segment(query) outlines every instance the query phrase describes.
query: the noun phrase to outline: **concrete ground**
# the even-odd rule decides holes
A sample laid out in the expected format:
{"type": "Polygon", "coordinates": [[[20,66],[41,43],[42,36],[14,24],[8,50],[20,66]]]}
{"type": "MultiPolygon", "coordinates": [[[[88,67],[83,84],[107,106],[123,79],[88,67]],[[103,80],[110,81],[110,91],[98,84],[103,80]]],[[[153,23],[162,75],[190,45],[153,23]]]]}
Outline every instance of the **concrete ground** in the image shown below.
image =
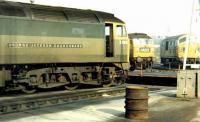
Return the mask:
{"type": "Polygon", "coordinates": [[[0,115],[0,121],[2,122],[6,121],[13,122],[200,122],[200,100],[196,99],[188,99],[176,98],[176,92],[175,88],[173,89],[167,90],[153,91],[149,93],[149,120],[131,120],[124,118],[125,109],[124,108],[125,102],[124,104],[125,97],[117,97],[113,98],[108,95],[104,95],[105,99],[100,99],[85,101],[69,104],[60,105],[46,108],[44,108],[22,112],[8,114],[4,115],[0,115]]]}

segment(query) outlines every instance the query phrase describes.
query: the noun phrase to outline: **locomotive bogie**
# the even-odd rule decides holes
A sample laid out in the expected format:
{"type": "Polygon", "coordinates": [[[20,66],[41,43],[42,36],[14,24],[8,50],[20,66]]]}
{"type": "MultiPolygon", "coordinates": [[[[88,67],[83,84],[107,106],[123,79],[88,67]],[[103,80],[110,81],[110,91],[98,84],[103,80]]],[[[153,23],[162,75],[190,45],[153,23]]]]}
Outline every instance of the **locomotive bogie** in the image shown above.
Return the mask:
{"type": "Polygon", "coordinates": [[[77,86],[81,84],[103,85],[113,85],[120,82],[118,79],[123,76],[122,72],[116,72],[116,71],[115,67],[110,67],[92,66],[79,67],[81,66],[77,66],[75,67],[55,67],[49,68],[33,69],[29,71],[26,72],[25,75],[19,75],[11,79],[11,72],[9,71],[1,71],[0,74],[1,78],[1,82],[0,87],[5,87],[6,81],[8,85],[9,83],[7,82],[12,80],[12,87],[10,86],[9,90],[19,90],[19,89],[23,90],[28,93],[29,92],[38,88],[46,89],[47,88],[53,88],[55,87],[66,86],[68,89],[73,88],[69,86],[77,86]]]}

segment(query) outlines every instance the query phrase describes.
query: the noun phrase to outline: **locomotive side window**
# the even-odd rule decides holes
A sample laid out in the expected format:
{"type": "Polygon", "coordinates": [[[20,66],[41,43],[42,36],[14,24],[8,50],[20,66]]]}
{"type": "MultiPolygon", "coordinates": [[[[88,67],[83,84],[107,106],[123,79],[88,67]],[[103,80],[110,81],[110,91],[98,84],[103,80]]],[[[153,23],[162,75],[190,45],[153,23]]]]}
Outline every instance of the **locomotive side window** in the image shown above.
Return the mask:
{"type": "Polygon", "coordinates": [[[168,50],[169,42],[170,41],[166,41],[165,50],[168,50]]]}
{"type": "Polygon", "coordinates": [[[171,45],[174,43],[171,41],[168,43],[171,45]]]}

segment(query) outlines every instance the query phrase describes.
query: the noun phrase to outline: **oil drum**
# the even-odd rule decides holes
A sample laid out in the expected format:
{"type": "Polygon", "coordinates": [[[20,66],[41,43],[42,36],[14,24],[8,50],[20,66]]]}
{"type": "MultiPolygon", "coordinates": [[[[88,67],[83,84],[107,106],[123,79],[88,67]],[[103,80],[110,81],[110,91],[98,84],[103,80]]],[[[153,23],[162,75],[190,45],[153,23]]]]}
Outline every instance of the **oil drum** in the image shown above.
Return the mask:
{"type": "Polygon", "coordinates": [[[129,119],[148,119],[148,88],[137,86],[127,86],[126,89],[126,94],[125,99],[126,97],[125,104],[125,109],[126,109],[125,113],[125,117],[129,119]]]}

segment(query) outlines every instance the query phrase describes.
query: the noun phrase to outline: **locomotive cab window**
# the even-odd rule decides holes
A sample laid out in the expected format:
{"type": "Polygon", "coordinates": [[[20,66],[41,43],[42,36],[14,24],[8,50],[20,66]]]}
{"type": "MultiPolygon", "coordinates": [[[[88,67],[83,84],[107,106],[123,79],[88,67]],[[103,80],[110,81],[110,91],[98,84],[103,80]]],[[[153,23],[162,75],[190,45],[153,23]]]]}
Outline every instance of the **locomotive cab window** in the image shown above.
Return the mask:
{"type": "Polygon", "coordinates": [[[149,39],[144,39],[144,44],[153,44],[153,40],[149,39]]]}
{"type": "Polygon", "coordinates": [[[121,37],[126,36],[127,32],[126,34],[126,30],[125,27],[121,25],[117,25],[116,34],[117,36],[121,37]]]}
{"type": "Polygon", "coordinates": [[[153,44],[153,40],[151,39],[149,39],[148,42],[148,44],[153,44]]]}
{"type": "Polygon", "coordinates": [[[181,39],[180,38],[179,43],[182,43],[186,41],[186,37],[185,37],[181,39]]]}
{"type": "Polygon", "coordinates": [[[152,40],[145,38],[135,38],[134,41],[135,39],[134,44],[137,45],[141,45],[152,44],[154,42],[152,40]]]}

